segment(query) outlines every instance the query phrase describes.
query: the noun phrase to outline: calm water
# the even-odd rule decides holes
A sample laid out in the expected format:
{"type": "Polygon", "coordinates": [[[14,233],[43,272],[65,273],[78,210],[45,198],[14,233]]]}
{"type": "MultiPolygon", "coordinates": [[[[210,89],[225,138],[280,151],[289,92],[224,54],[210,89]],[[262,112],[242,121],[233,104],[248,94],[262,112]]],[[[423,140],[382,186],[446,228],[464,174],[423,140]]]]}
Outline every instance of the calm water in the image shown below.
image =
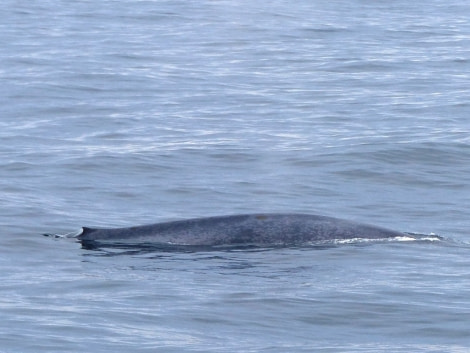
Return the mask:
{"type": "Polygon", "coordinates": [[[470,346],[470,5],[464,1],[413,3],[406,1],[228,1],[49,0],[28,2],[7,0],[1,2],[0,41],[0,265],[3,273],[0,288],[0,352],[468,352],[470,346]],[[443,235],[443,241],[361,243],[305,248],[185,252],[169,252],[104,249],[96,251],[85,250],[72,240],[41,237],[44,232],[67,233],[85,226],[126,226],[193,217],[261,211],[317,213],[376,224],[403,231],[443,235]]]}

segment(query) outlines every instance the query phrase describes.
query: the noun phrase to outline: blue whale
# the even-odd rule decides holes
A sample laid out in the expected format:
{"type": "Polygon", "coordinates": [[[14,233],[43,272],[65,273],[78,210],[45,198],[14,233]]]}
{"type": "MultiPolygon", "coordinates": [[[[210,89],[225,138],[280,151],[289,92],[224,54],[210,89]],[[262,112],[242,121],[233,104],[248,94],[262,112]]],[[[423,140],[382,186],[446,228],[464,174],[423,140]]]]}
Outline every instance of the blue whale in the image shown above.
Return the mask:
{"type": "Polygon", "coordinates": [[[200,246],[222,246],[242,245],[279,246],[298,245],[336,240],[355,239],[386,239],[398,237],[409,237],[408,234],[384,228],[326,216],[303,214],[282,214],[261,213],[257,214],[247,214],[209,217],[167,222],[147,225],[123,228],[93,228],[83,227],[81,231],[76,237],[83,243],[108,243],[157,244],[200,246]]]}

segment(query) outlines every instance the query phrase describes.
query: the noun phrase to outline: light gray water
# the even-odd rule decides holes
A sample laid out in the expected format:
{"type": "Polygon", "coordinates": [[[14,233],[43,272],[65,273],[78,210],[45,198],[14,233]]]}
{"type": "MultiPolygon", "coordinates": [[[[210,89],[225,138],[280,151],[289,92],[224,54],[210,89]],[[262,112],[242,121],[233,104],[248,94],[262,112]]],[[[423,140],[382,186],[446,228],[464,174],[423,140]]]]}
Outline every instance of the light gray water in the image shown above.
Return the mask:
{"type": "Polygon", "coordinates": [[[130,0],[76,1],[50,0],[29,2],[8,0],[0,3],[0,142],[0,263],[3,278],[0,287],[0,352],[23,352],[468,352],[470,345],[470,5],[463,1],[295,1],[146,1],[130,0]],[[357,243],[324,247],[194,252],[169,252],[105,249],[90,251],[71,240],[41,237],[44,232],[68,233],[82,226],[117,227],[205,216],[252,212],[289,212],[316,213],[370,223],[402,231],[441,235],[445,241],[357,243]]]}

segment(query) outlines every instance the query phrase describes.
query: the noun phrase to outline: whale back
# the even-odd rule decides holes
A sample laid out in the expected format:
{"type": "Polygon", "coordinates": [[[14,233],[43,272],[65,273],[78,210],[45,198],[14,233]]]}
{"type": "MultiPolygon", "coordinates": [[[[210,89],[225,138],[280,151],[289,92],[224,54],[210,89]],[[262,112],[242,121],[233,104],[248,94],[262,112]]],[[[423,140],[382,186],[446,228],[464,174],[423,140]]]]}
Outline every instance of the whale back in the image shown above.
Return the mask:
{"type": "Polygon", "coordinates": [[[224,245],[247,244],[272,245],[291,245],[339,239],[352,239],[356,238],[377,239],[406,236],[406,234],[380,227],[325,216],[302,214],[246,214],[242,215],[221,216],[200,218],[123,228],[97,228],[83,227],[77,238],[82,241],[104,241],[108,242],[117,241],[155,243],[181,245],[224,245]]]}

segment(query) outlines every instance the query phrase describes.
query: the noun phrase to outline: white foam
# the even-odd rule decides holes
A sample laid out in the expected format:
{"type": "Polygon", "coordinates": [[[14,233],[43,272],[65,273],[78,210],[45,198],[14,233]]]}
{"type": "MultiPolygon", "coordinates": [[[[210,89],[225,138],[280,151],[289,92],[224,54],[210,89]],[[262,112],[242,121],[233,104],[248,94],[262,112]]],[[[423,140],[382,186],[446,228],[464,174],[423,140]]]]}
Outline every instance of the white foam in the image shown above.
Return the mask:
{"type": "Polygon", "coordinates": [[[79,229],[79,230],[62,235],[61,236],[61,237],[68,238],[74,238],[79,236],[83,233],[84,229],[82,228],[79,229]]]}
{"type": "Polygon", "coordinates": [[[435,235],[424,236],[420,235],[415,237],[411,235],[409,236],[400,236],[389,238],[380,238],[376,239],[364,238],[356,237],[358,238],[342,239],[337,239],[333,242],[336,244],[344,244],[361,243],[384,242],[401,242],[424,241],[441,241],[442,239],[435,235]]]}

